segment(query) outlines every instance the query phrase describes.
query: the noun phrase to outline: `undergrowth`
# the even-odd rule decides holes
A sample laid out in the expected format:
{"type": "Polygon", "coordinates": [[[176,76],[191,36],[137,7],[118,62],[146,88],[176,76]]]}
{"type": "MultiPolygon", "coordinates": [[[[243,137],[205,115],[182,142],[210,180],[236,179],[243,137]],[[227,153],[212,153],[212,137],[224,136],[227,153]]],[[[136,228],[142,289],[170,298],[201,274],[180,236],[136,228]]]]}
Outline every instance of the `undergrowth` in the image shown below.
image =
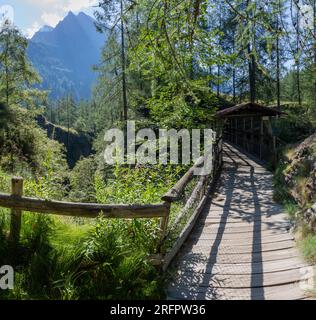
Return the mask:
{"type": "MultiPolygon", "coordinates": [[[[291,195],[289,186],[285,182],[285,174],[289,169],[288,159],[293,153],[292,149],[287,148],[283,150],[281,159],[274,173],[274,200],[282,204],[288,213],[290,219],[296,227],[296,237],[298,246],[304,257],[308,261],[312,263],[316,263],[316,235],[303,220],[301,217],[302,208],[298,205],[291,195]]],[[[305,167],[297,171],[297,175],[295,178],[296,185],[305,181],[307,175],[305,167]]],[[[299,189],[301,196],[304,196],[304,187],[302,184],[299,189]]]]}
{"type": "MultiPolygon", "coordinates": [[[[27,212],[23,213],[21,236],[19,247],[12,251],[7,240],[10,220],[9,210],[0,208],[0,265],[9,264],[14,265],[15,275],[15,283],[14,290],[0,292],[0,299],[158,299],[164,297],[161,278],[157,270],[149,261],[150,254],[154,253],[159,239],[159,219],[136,219],[132,220],[99,218],[91,220],[87,219],[51,216],[27,212]]],[[[177,180],[182,173],[181,169],[173,167],[146,167],[134,169],[117,166],[110,177],[105,177],[96,170],[93,175],[94,186],[89,185],[89,197],[101,203],[159,203],[161,197],[177,180]]],[[[62,180],[55,176],[53,169],[47,166],[46,175],[35,180],[30,176],[25,181],[25,194],[46,199],[63,199],[76,194],[75,189],[69,194],[62,180]]],[[[0,170],[0,190],[9,193],[10,177],[0,170]]],[[[74,184],[82,187],[77,178],[71,178],[74,184]]],[[[88,171],[91,180],[91,167],[88,171]]]]}

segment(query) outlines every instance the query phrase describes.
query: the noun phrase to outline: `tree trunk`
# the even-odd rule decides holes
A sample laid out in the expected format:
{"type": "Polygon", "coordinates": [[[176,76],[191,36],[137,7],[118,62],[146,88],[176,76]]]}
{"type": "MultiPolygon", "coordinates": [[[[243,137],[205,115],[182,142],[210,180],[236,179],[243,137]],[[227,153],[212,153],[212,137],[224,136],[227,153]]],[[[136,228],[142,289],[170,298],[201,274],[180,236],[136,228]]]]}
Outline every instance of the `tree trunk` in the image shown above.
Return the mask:
{"type": "MultiPolygon", "coordinates": [[[[233,81],[233,102],[236,103],[236,73],[235,66],[234,64],[232,65],[233,69],[232,79],[233,81]]],[[[233,53],[235,53],[235,33],[234,31],[233,40],[233,53]]]]}
{"type": "Polygon", "coordinates": [[[236,103],[236,72],[234,66],[233,69],[233,102],[236,103]]]}
{"type": "Polygon", "coordinates": [[[277,29],[276,48],[276,61],[277,59],[276,66],[276,77],[277,82],[276,86],[277,96],[277,105],[278,111],[281,111],[281,107],[280,88],[280,46],[279,27],[279,18],[277,17],[277,29]]]}
{"type": "Polygon", "coordinates": [[[297,90],[297,97],[299,106],[303,105],[302,104],[301,93],[300,74],[300,56],[299,58],[300,52],[299,53],[300,45],[300,41],[299,16],[299,9],[300,8],[296,7],[296,56],[297,54],[296,61],[296,72],[297,90]]]}
{"type": "Polygon", "coordinates": [[[313,23],[314,31],[313,29],[314,35],[314,71],[313,69],[314,75],[314,111],[316,115],[316,0],[314,0],[313,3],[313,23]]]}
{"type": "Polygon", "coordinates": [[[248,46],[248,52],[250,59],[248,63],[249,67],[249,77],[250,95],[250,100],[253,104],[256,100],[256,64],[254,55],[251,49],[250,43],[248,46]]]}
{"type": "Polygon", "coordinates": [[[9,63],[8,59],[9,43],[9,36],[8,34],[6,41],[5,56],[4,58],[5,62],[5,69],[6,93],[6,102],[8,108],[9,106],[9,89],[10,91],[9,84],[9,69],[8,65],[9,63]]]}
{"type": "MultiPolygon", "coordinates": [[[[247,13],[248,21],[250,18],[252,25],[252,30],[251,39],[249,39],[249,42],[247,47],[248,51],[248,55],[249,61],[248,63],[249,67],[249,82],[250,96],[250,100],[253,104],[256,100],[256,68],[255,49],[255,43],[256,39],[255,30],[255,23],[253,20],[254,16],[249,16],[249,13],[247,13]]],[[[250,3],[250,0],[248,0],[247,3],[247,9],[250,3]]]]}
{"type": "Polygon", "coordinates": [[[125,45],[125,37],[124,30],[123,9],[123,0],[121,0],[120,3],[121,24],[121,58],[122,78],[122,88],[123,108],[124,132],[124,137],[125,137],[124,141],[124,145],[125,153],[127,150],[127,131],[128,111],[127,94],[126,73],[126,66],[125,45]]]}
{"type": "Polygon", "coordinates": [[[219,99],[220,93],[220,67],[218,64],[217,69],[217,96],[219,99]]]}

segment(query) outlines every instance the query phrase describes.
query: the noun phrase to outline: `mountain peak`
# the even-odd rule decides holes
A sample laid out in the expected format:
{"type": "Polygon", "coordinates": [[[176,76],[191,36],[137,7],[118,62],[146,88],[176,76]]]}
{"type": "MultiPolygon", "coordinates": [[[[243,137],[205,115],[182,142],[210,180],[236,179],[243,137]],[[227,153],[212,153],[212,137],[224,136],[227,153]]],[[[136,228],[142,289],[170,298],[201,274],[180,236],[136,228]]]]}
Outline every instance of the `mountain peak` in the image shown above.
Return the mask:
{"type": "Polygon", "coordinates": [[[42,26],[39,30],[39,32],[49,32],[53,30],[54,30],[54,28],[50,26],[46,25],[42,26]]]}
{"type": "Polygon", "coordinates": [[[89,17],[88,15],[83,12],[79,12],[78,16],[89,17]]]}
{"type": "Polygon", "coordinates": [[[43,79],[41,88],[51,91],[50,97],[57,98],[64,96],[68,92],[72,92],[77,99],[90,97],[92,85],[96,82],[96,73],[92,70],[92,66],[98,64],[101,58],[101,50],[106,40],[106,36],[97,32],[94,19],[90,16],[84,13],[75,14],[70,11],[66,17],[56,25],[54,29],[44,27],[51,32],[37,32],[30,41],[28,49],[28,55],[34,67],[38,70],[43,79]]]}
{"type": "Polygon", "coordinates": [[[76,15],[71,11],[69,11],[67,15],[67,17],[69,16],[72,17],[76,15]]]}

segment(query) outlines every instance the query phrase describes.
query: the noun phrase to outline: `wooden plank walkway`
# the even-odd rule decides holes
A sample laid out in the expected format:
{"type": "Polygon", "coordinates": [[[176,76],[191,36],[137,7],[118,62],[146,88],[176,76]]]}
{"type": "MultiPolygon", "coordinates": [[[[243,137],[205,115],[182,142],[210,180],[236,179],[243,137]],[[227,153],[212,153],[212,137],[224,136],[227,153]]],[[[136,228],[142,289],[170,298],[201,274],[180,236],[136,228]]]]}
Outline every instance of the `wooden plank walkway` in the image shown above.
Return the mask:
{"type": "Polygon", "coordinates": [[[303,299],[308,298],[308,294],[303,290],[302,284],[311,280],[311,266],[304,262],[295,246],[294,238],[289,232],[290,224],[281,206],[273,202],[273,192],[272,175],[261,165],[229,144],[224,144],[224,165],[222,174],[215,194],[204,209],[194,229],[169,270],[171,275],[167,290],[168,299],[252,299],[256,300],[273,299],[285,300],[290,299],[303,299]]]}

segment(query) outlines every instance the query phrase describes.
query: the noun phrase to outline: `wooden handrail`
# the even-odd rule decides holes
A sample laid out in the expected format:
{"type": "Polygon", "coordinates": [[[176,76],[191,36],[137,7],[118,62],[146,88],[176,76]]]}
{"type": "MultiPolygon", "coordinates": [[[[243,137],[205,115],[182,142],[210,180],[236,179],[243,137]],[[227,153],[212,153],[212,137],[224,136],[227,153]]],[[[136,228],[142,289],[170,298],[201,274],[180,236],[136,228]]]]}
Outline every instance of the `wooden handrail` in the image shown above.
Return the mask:
{"type": "MultiPolygon", "coordinates": [[[[205,157],[200,157],[196,162],[186,173],[162,198],[162,200],[170,203],[178,201],[181,197],[182,194],[184,190],[188,184],[192,179],[194,175],[195,170],[203,165],[205,157]]],[[[218,137],[216,141],[213,146],[213,148],[217,147],[220,142],[222,139],[222,137],[218,137]]],[[[221,150],[218,152],[221,153],[221,150]]],[[[217,157],[217,155],[214,156],[217,157]]]]}
{"type": "Polygon", "coordinates": [[[172,203],[173,202],[178,201],[185,188],[192,179],[194,175],[194,170],[202,165],[204,161],[204,157],[200,157],[193,167],[192,166],[171,189],[162,197],[162,200],[168,202],[172,203]]]}
{"type": "Polygon", "coordinates": [[[59,215],[77,217],[96,218],[100,215],[106,218],[125,218],[129,219],[138,218],[147,218],[166,217],[168,214],[168,208],[164,203],[160,204],[152,205],[109,205],[82,203],[75,203],[56,201],[51,201],[27,197],[23,197],[0,193],[0,207],[9,208],[16,210],[59,215]]]}
{"type": "MultiPolygon", "coordinates": [[[[14,245],[18,245],[20,234],[22,212],[26,211],[38,213],[76,217],[95,218],[101,216],[105,218],[121,218],[125,219],[144,218],[160,218],[160,240],[157,252],[162,254],[161,250],[163,242],[167,237],[167,233],[171,204],[179,199],[187,186],[194,176],[195,170],[201,167],[205,161],[204,157],[200,157],[197,161],[186,173],[162,198],[164,202],[159,204],[137,205],[98,204],[96,203],[78,203],[59,201],[47,200],[23,196],[23,178],[16,177],[12,179],[12,194],[0,193],[0,207],[11,209],[11,225],[9,238],[14,245]]],[[[186,227],[185,228],[172,250],[172,254],[168,254],[167,263],[169,264],[174,255],[182,244],[194,222],[197,218],[202,207],[206,200],[205,187],[210,178],[214,181],[215,176],[218,174],[221,163],[221,148],[218,147],[222,137],[219,137],[213,146],[214,166],[210,175],[201,176],[189,200],[194,202],[199,194],[202,198],[190,221],[190,228],[186,227]]],[[[188,202],[181,214],[184,215],[187,208],[191,206],[188,202]]],[[[180,221],[180,217],[176,221],[180,221]]]]}

